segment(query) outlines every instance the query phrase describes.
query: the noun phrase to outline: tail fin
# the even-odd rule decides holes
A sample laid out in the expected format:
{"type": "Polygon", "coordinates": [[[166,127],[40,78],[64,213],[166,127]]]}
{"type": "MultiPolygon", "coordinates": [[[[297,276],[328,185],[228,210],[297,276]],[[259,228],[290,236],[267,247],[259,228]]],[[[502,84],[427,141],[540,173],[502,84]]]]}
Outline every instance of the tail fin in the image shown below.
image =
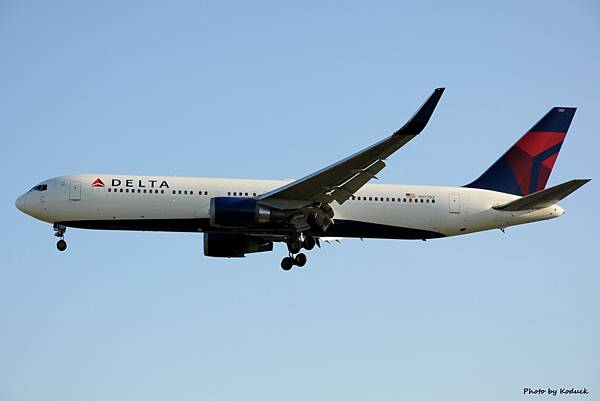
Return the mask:
{"type": "Polygon", "coordinates": [[[551,110],[521,138],[514,145],[477,179],[464,187],[485,189],[524,196],[544,189],[556,160],[567,132],[577,108],[556,107],[551,110]]]}

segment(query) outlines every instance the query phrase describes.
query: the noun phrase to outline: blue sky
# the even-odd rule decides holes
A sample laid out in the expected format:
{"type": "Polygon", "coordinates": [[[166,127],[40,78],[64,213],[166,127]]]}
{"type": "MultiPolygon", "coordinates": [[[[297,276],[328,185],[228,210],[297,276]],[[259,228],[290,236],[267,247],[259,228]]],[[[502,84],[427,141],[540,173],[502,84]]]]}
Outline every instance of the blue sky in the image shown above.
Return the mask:
{"type": "Polygon", "coordinates": [[[50,226],[17,212],[14,198],[41,180],[68,173],[93,172],[222,177],[287,178],[301,177],[376,141],[400,127],[436,86],[448,87],[426,131],[390,159],[379,182],[461,185],[475,178],[553,105],[579,107],[549,184],[576,178],[598,178],[598,112],[600,105],[600,7],[594,1],[505,2],[491,6],[482,2],[305,2],[287,5],[280,2],[51,2],[10,0],[0,3],[0,100],[2,232],[0,239],[0,400],[280,400],[381,399],[520,400],[523,387],[587,386],[595,399],[600,391],[600,337],[597,252],[598,186],[595,180],[561,203],[567,212],[558,220],[450,239],[427,241],[348,240],[310,252],[308,268],[285,273],[278,267],[285,248],[239,260],[205,259],[200,235],[68,230],[69,251],[58,254],[50,226]]]}

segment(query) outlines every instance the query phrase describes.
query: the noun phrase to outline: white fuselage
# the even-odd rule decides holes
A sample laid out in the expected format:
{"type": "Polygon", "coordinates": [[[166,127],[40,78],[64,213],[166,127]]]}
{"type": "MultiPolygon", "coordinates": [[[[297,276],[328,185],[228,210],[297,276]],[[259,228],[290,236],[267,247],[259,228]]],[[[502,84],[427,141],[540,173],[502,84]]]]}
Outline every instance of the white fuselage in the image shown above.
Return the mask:
{"type": "MultiPolygon", "coordinates": [[[[16,203],[20,210],[42,221],[83,228],[170,231],[211,231],[209,207],[212,197],[254,197],[280,187],[290,181],[268,180],[202,178],[91,174],[81,174],[54,178],[45,181],[20,197],[16,203]]],[[[564,214],[563,209],[557,205],[535,210],[513,212],[499,211],[491,207],[520,198],[514,195],[472,188],[378,184],[367,184],[341,205],[333,201],[334,223],[326,232],[329,236],[423,239],[458,235],[554,218],[564,214]]],[[[244,228],[244,232],[268,233],[259,227],[255,230],[244,228]]],[[[215,227],[214,231],[224,231],[215,227]]]]}

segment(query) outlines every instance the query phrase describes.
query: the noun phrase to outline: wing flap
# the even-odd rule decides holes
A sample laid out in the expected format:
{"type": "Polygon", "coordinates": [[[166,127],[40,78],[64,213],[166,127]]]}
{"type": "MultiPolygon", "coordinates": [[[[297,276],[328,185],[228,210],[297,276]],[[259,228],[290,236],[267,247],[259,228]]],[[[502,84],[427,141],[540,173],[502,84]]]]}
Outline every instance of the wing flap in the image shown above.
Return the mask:
{"type": "Polygon", "coordinates": [[[376,174],[380,172],[385,166],[385,162],[382,160],[378,160],[366,169],[358,171],[357,174],[344,183],[341,187],[337,187],[330,195],[340,204],[344,203],[347,200],[371,179],[376,178],[376,174]]]}
{"type": "Polygon", "coordinates": [[[541,209],[555,204],[569,195],[591,180],[589,179],[575,179],[570,181],[557,185],[547,189],[536,192],[505,204],[493,207],[494,209],[504,211],[519,211],[537,209],[541,209]]]}

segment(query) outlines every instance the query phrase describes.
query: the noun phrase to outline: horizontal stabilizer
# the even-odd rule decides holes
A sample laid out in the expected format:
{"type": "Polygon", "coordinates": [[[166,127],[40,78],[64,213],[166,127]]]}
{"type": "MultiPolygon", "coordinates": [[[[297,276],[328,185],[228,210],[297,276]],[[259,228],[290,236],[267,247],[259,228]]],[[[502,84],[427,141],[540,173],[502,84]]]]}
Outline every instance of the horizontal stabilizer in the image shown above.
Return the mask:
{"type": "Polygon", "coordinates": [[[547,189],[536,192],[505,204],[493,207],[494,209],[504,211],[519,211],[537,209],[541,209],[555,204],[575,191],[588,182],[591,179],[575,179],[547,189]]]}

